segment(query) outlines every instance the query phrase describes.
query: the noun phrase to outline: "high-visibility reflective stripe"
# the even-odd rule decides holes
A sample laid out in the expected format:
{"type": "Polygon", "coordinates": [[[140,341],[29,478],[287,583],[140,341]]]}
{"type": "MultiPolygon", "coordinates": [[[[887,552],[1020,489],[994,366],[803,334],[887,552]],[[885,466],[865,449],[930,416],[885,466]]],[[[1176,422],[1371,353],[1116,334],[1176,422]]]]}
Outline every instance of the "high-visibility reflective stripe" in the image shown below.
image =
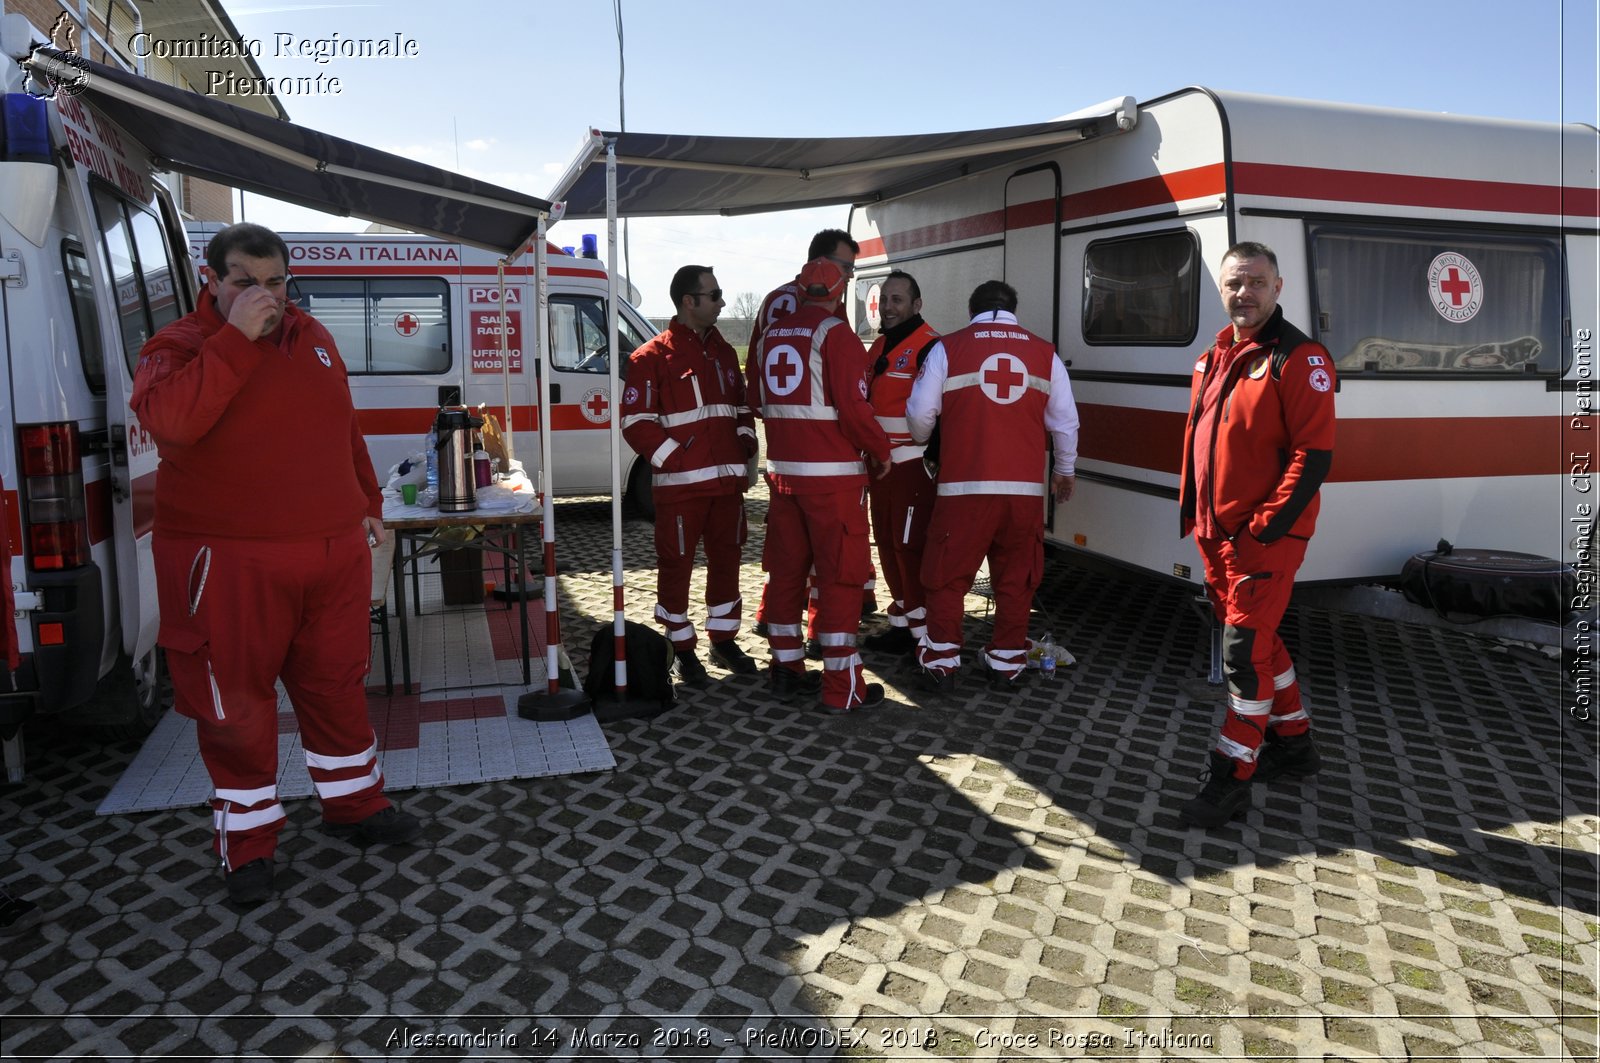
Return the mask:
{"type": "Polygon", "coordinates": [[[1242,761],[1246,763],[1254,763],[1257,757],[1257,750],[1251,749],[1237,742],[1225,737],[1220,736],[1216,747],[1217,751],[1232,759],[1242,761]]]}
{"type": "Polygon", "coordinates": [[[799,638],[801,634],[801,624],[776,624],[768,622],[769,638],[786,636],[799,638]]]}
{"type": "Polygon", "coordinates": [[[941,496],[986,495],[1005,495],[1042,497],[1045,490],[1041,481],[986,481],[939,482],[936,493],[941,496]]]}
{"type": "Polygon", "coordinates": [[[1011,675],[1021,671],[1025,662],[1021,659],[1024,655],[1019,652],[1013,656],[1010,651],[1004,651],[1005,656],[1001,652],[986,651],[983,657],[990,668],[996,671],[1011,675]]]}
{"type": "Polygon", "coordinates": [[[919,662],[923,667],[931,669],[953,669],[959,666],[961,656],[957,655],[936,657],[919,655],[919,662]]]}
{"type": "Polygon", "coordinates": [[[214,714],[217,720],[225,720],[226,716],[223,706],[219,686],[215,678],[211,662],[208,657],[206,664],[207,676],[213,701],[214,714]]]}
{"type": "Polygon", "coordinates": [[[276,785],[269,785],[262,787],[245,790],[218,788],[214,793],[217,799],[243,806],[248,806],[276,798],[276,785]]]}
{"type": "Polygon", "coordinates": [[[776,405],[768,404],[763,407],[763,415],[767,420],[786,419],[793,419],[823,421],[837,421],[838,413],[834,407],[826,406],[776,405]]]}
{"type": "Polygon", "coordinates": [[[736,434],[740,436],[745,436],[754,439],[755,437],[755,433],[753,429],[747,426],[741,425],[736,430],[736,434]]]}
{"type": "Polygon", "coordinates": [[[687,618],[685,614],[673,614],[669,612],[661,605],[657,604],[654,615],[657,620],[669,623],[683,624],[687,622],[687,618]]]}
{"type": "Polygon", "coordinates": [[[745,474],[745,466],[727,464],[711,466],[699,469],[668,473],[655,471],[652,476],[653,486],[669,486],[702,482],[723,477],[734,477],[743,478],[745,474]]]}
{"type": "Polygon", "coordinates": [[[628,428],[635,424],[650,421],[654,422],[660,420],[659,416],[653,412],[638,413],[625,416],[622,423],[622,428],[628,428]]]}
{"type": "Polygon", "coordinates": [[[726,616],[740,609],[742,605],[742,596],[728,602],[707,606],[708,615],[713,617],[726,616]]]}
{"type": "Polygon", "coordinates": [[[822,462],[776,461],[769,459],[767,464],[769,472],[778,475],[803,476],[836,476],[864,474],[865,468],[861,461],[841,462],[822,462]]]}
{"type": "Polygon", "coordinates": [[[787,662],[804,660],[804,652],[803,648],[786,648],[772,647],[772,653],[775,660],[781,662],[787,662]]]}
{"type": "Polygon", "coordinates": [[[920,606],[915,609],[907,610],[905,614],[906,618],[911,619],[925,619],[926,615],[926,606],[920,606]]]}
{"type": "Polygon", "coordinates": [[[853,653],[848,656],[830,657],[825,657],[823,661],[824,671],[852,669],[863,664],[859,654],[853,653]]]}
{"type": "Polygon", "coordinates": [[[1265,715],[1269,713],[1272,705],[1272,699],[1246,699],[1236,695],[1230,694],[1228,699],[1230,707],[1239,715],[1252,717],[1265,715]]]}
{"type": "Polygon", "coordinates": [[[902,545],[909,545],[909,536],[912,525],[914,513],[916,507],[911,506],[907,508],[901,540],[902,545]]]}
{"type": "Polygon", "coordinates": [[[669,438],[662,443],[649,459],[652,465],[659,469],[670,454],[677,449],[679,445],[676,441],[669,438]]]}
{"type": "Polygon", "coordinates": [[[906,417],[902,416],[896,417],[879,415],[876,419],[886,434],[897,434],[904,436],[909,435],[909,425],[906,417]]]}
{"type": "Polygon", "coordinates": [[[816,637],[819,644],[825,647],[834,646],[852,646],[856,644],[857,637],[855,633],[819,632],[816,637]]]}
{"type": "Polygon", "coordinates": [[[224,833],[244,831],[270,824],[286,818],[282,805],[276,802],[271,805],[255,811],[242,813],[236,811],[214,810],[214,829],[224,833]]]}
{"type": "MultiPolygon", "coordinates": [[[[981,372],[959,374],[947,377],[943,391],[947,393],[969,387],[981,387],[981,372]]],[[[1050,381],[1048,377],[1029,375],[1025,379],[1025,383],[1028,388],[1040,391],[1046,395],[1050,394],[1050,381]]]]}
{"type": "Polygon", "coordinates": [[[323,800],[351,795],[374,786],[381,782],[381,774],[375,764],[367,775],[352,778],[324,781],[313,780],[318,797],[323,800]]]}
{"type": "Polygon", "coordinates": [[[904,628],[908,627],[908,621],[904,615],[891,612],[887,617],[890,628],[904,628]]]}
{"type": "Polygon", "coordinates": [[[1274,676],[1274,686],[1276,690],[1283,690],[1293,685],[1296,681],[1296,674],[1292,664],[1286,671],[1274,676]]]}
{"type": "Polygon", "coordinates": [[[724,404],[713,404],[679,412],[663,414],[659,418],[663,427],[673,427],[719,417],[735,418],[738,414],[732,405],[724,404]]]}
{"type": "Polygon", "coordinates": [[[1302,720],[1309,720],[1308,712],[1303,708],[1293,713],[1272,717],[1272,723],[1274,726],[1288,722],[1302,720]]]}
{"type": "Polygon", "coordinates": [[[924,455],[927,448],[923,445],[903,445],[891,447],[890,460],[892,464],[913,460],[920,460],[924,455]]]}
{"type": "Polygon", "coordinates": [[[710,618],[705,621],[704,626],[707,631],[737,631],[741,625],[741,620],[737,617],[731,618],[710,618]]]}
{"type": "Polygon", "coordinates": [[[344,756],[331,756],[315,753],[308,749],[304,751],[305,760],[308,767],[326,770],[364,766],[375,757],[377,750],[376,741],[360,754],[344,756]]]}

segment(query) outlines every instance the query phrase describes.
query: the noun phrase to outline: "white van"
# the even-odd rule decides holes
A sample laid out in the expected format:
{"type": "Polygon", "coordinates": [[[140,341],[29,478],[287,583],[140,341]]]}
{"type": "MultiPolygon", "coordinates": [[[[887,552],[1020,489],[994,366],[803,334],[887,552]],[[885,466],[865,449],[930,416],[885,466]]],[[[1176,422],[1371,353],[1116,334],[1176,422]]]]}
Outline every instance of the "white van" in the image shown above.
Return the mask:
{"type": "MultiPolygon", "coordinates": [[[[508,393],[519,458],[532,476],[539,467],[537,374],[525,352],[533,347],[534,265],[526,253],[505,269],[503,289],[498,255],[470,246],[413,234],[284,232],[290,254],[291,296],[331,331],[349,371],[352,391],[373,462],[380,476],[396,462],[419,450],[439,405],[484,403],[503,422],[508,393]],[[502,328],[510,371],[502,373],[502,328]]],[[[557,496],[609,494],[611,485],[609,352],[606,320],[607,276],[605,264],[592,257],[576,257],[552,245],[548,248],[553,482],[557,496]]],[[[656,330],[624,300],[618,314],[621,363],[656,330]]],[[[649,512],[649,466],[628,450],[622,456],[628,499],[642,512],[649,512]]],[[[197,265],[219,224],[190,225],[190,251],[197,265]]]]}

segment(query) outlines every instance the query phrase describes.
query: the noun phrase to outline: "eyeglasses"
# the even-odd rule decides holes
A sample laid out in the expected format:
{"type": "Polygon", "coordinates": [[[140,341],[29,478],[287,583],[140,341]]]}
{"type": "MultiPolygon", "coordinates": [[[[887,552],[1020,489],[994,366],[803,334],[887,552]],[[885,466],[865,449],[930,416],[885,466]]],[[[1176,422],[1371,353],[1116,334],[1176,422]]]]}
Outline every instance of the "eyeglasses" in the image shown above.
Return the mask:
{"type": "Polygon", "coordinates": [[[704,297],[712,299],[714,301],[720,301],[723,297],[723,289],[717,288],[707,292],[697,292],[687,293],[695,299],[697,305],[700,298],[704,297]]]}
{"type": "Polygon", "coordinates": [[[830,261],[840,268],[840,269],[845,276],[853,276],[855,270],[853,261],[849,261],[843,260],[834,256],[824,256],[830,261]]]}

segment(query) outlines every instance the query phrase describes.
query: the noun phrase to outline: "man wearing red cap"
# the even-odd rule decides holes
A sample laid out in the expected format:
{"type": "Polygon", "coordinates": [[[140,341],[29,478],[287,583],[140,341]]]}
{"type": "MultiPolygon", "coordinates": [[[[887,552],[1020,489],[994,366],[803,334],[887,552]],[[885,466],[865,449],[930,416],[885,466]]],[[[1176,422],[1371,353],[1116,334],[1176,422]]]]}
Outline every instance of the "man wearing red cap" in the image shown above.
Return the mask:
{"type": "Polygon", "coordinates": [[[866,683],[856,644],[861,586],[871,568],[865,495],[868,473],[861,454],[866,451],[876,471],[886,471],[892,446],[867,401],[865,349],[836,309],[846,281],[844,270],[824,256],[809,262],[798,277],[803,303],[798,311],[769,327],[747,368],[750,403],[765,421],[768,481],[771,491],[763,565],[768,574],[767,614],[774,694],[786,700],[809,688],[800,623],[807,573],[814,565],[818,591],[817,638],[824,653],[821,708],[840,714],[882,703],[883,686],[866,683]]]}
{"type": "Polygon", "coordinates": [[[927,633],[918,650],[926,688],[937,693],[953,689],[962,651],[963,600],[980,564],[987,556],[996,605],[992,637],[983,654],[984,670],[991,684],[1007,687],[1020,677],[1025,663],[1029,613],[1042,575],[1045,486],[1041,478],[1048,434],[1055,444],[1051,485],[1055,498],[1066,502],[1073,493],[1079,419],[1065,368],[1051,343],[1016,323],[1017,292],[1000,280],[979,284],[969,299],[970,326],[942,338],[929,351],[907,404],[907,422],[913,438],[926,442],[938,422],[942,437],[937,498],[923,558],[922,577],[927,599],[927,633]]]}

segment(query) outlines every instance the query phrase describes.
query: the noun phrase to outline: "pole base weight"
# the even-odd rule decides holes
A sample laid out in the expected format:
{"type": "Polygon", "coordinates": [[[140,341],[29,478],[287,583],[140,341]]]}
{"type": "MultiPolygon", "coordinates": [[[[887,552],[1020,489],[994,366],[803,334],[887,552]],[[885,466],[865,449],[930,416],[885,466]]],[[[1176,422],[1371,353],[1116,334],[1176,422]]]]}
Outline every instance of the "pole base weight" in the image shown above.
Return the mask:
{"type": "Polygon", "coordinates": [[[525,693],[519,697],[517,707],[518,715],[523,718],[540,722],[561,722],[575,719],[590,712],[591,706],[589,697],[582,690],[560,689],[554,693],[538,692],[525,693]]]}

